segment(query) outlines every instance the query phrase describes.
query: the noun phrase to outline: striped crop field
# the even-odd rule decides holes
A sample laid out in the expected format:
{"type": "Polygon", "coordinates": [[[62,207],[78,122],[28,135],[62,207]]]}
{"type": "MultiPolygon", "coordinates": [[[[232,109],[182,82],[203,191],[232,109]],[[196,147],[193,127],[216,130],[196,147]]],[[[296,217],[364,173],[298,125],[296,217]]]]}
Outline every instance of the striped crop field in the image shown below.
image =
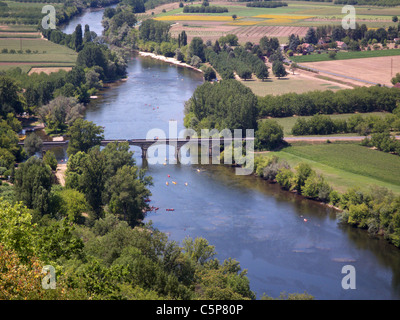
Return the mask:
{"type": "MultiPolygon", "coordinates": [[[[225,22],[234,20],[229,16],[219,16],[199,15],[171,15],[167,16],[164,16],[155,18],[155,20],[164,21],[221,21],[225,22]]],[[[240,20],[240,17],[236,18],[240,20]]]]}

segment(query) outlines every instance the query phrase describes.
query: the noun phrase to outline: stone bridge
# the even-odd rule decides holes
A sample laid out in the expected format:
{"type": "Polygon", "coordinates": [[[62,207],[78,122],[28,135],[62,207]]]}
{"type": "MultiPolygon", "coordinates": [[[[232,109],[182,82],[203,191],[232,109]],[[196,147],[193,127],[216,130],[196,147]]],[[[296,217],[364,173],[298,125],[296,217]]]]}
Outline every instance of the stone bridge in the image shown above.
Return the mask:
{"type": "MultiPolygon", "coordinates": [[[[120,143],[124,143],[128,142],[132,146],[136,146],[141,148],[143,158],[146,158],[148,149],[152,146],[161,145],[167,145],[175,147],[175,156],[177,157],[181,148],[185,145],[189,143],[197,143],[198,146],[208,146],[210,155],[213,147],[218,147],[222,144],[228,143],[232,143],[234,141],[250,141],[255,139],[253,138],[226,138],[223,137],[219,138],[210,138],[186,139],[182,138],[156,139],[151,140],[149,139],[117,139],[101,140],[101,146],[106,146],[107,144],[116,142],[120,143]]],[[[68,140],[64,141],[43,141],[43,149],[49,149],[53,147],[64,147],[68,146],[68,140]]],[[[18,144],[24,146],[23,141],[18,144]]]]}

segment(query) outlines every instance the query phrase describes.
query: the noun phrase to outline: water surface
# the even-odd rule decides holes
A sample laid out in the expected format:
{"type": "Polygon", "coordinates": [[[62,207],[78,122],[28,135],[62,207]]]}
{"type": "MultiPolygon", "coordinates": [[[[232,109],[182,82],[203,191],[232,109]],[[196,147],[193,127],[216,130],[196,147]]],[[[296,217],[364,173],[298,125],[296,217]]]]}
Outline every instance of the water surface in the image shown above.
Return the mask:
{"type": "MultiPolygon", "coordinates": [[[[206,238],[216,249],[220,260],[230,257],[238,260],[243,268],[247,268],[252,290],[260,297],[263,293],[276,298],[282,291],[313,294],[318,299],[400,299],[400,251],[382,239],[370,237],[366,232],[338,224],[334,211],[318,203],[281,190],[278,186],[250,176],[236,176],[232,168],[213,165],[148,165],[148,174],[153,177],[151,204],[161,209],[148,214],[146,222],[152,221],[155,227],[168,234],[171,240],[181,242],[186,236],[206,238]],[[356,268],[356,290],[344,290],[340,284],[345,275],[341,273],[342,267],[349,264],[356,268]],[[172,213],[168,208],[176,209],[172,213]]],[[[183,114],[184,102],[190,98],[196,87],[203,82],[202,75],[195,71],[171,65],[149,58],[133,57],[128,67],[129,79],[105,91],[100,98],[89,105],[85,118],[105,128],[105,138],[113,139],[145,138],[148,131],[154,128],[163,129],[168,135],[168,120],[177,120],[179,129],[183,128],[183,114]]],[[[74,23],[90,24],[92,30],[100,33],[91,26],[99,26],[97,19],[102,18],[98,12],[87,12],[69,24],[69,30],[74,30],[74,23]]],[[[133,148],[137,164],[143,165],[139,148],[133,148]]]]}

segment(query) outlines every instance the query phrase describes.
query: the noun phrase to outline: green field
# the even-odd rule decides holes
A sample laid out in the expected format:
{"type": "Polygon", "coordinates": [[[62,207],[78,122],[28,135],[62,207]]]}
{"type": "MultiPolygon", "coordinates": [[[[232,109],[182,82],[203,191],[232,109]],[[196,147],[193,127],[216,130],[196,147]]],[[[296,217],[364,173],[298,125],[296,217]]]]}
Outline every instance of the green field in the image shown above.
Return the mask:
{"type": "Polygon", "coordinates": [[[323,53],[319,54],[315,53],[308,55],[294,56],[290,58],[292,60],[298,63],[315,62],[324,61],[345,60],[350,59],[369,58],[376,57],[395,56],[400,55],[400,49],[389,49],[385,50],[381,50],[361,51],[337,52],[335,59],[330,59],[327,53],[323,53]]]}
{"type": "Polygon", "coordinates": [[[0,62],[19,63],[17,62],[42,63],[67,63],[71,65],[75,64],[77,56],[76,52],[64,46],[60,45],[41,39],[0,39],[0,62]],[[14,54],[10,53],[1,53],[2,49],[6,49],[10,50],[13,49],[17,51],[21,49],[24,53],[21,54],[17,53],[14,54]],[[38,50],[38,53],[32,53],[28,54],[24,52],[28,49],[33,52],[38,50]]]}
{"type": "MultiPolygon", "coordinates": [[[[283,128],[285,137],[290,136],[292,136],[291,131],[295,123],[299,118],[308,119],[312,117],[313,116],[298,116],[294,117],[274,118],[283,128]]],[[[338,120],[336,119],[345,120],[354,115],[354,113],[350,113],[346,114],[337,114],[329,115],[329,117],[333,120],[338,120]]],[[[382,116],[382,117],[388,114],[389,113],[381,112],[373,112],[369,113],[359,113],[359,115],[363,116],[363,117],[371,115],[378,116],[382,116]]],[[[345,136],[346,134],[340,134],[340,136],[345,136]]],[[[354,132],[353,134],[347,134],[348,135],[354,136],[354,132]]],[[[335,135],[331,135],[334,136],[338,136],[336,133],[335,135]]]]}
{"type": "Polygon", "coordinates": [[[337,143],[311,144],[299,143],[283,149],[280,151],[268,153],[267,155],[273,154],[287,161],[292,167],[301,162],[309,163],[313,169],[322,174],[331,185],[338,191],[343,192],[349,188],[357,186],[365,190],[374,185],[386,187],[396,193],[400,193],[400,157],[398,156],[371,149],[352,143],[337,143]]]}

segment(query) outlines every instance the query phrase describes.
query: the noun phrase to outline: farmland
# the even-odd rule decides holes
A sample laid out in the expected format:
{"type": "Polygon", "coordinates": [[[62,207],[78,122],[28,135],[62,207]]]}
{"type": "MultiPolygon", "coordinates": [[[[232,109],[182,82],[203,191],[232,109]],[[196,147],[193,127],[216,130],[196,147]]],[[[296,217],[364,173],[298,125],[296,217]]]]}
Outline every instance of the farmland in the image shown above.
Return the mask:
{"type": "Polygon", "coordinates": [[[365,190],[374,185],[386,187],[397,193],[400,193],[400,177],[398,173],[400,170],[400,157],[364,147],[357,144],[349,143],[340,143],[309,144],[299,143],[272,153],[282,159],[285,159],[292,167],[301,162],[309,163],[318,173],[323,174],[327,181],[336,189],[340,191],[345,191],[350,187],[354,187],[359,186],[365,190]]]}
{"type": "Polygon", "coordinates": [[[287,77],[279,79],[271,75],[268,79],[263,81],[255,79],[249,81],[240,80],[242,84],[250,88],[256,95],[260,96],[264,96],[269,94],[278,95],[287,93],[291,92],[302,93],[310,91],[319,90],[330,90],[335,91],[340,89],[349,88],[348,86],[328,81],[319,80],[318,78],[314,77],[309,77],[302,74],[296,73],[295,75],[289,74],[287,77]]]}
{"type": "Polygon", "coordinates": [[[16,38],[0,38],[0,70],[6,70],[11,68],[20,67],[24,73],[29,72],[32,67],[61,67],[63,68],[75,65],[77,53],[70,49],[64,46],[58,45],[44,39],[26,38],[17,39],[19,33],[15,33],[16,38]],[[7,53],[6,53],[2,50],[7,50],[7,53]]]}
{"type": "MultiPolygon", "coordinates": [[[[310,26],[329,25],[339,25],[344,16],[341,12],[342,6],[329,3],[315,2],[287,1],[288,7],[268,8],[262,8],[246,7],[244,3],[220,1],[213,1],[212,5],[227,7],[230,11],[226,13],[213,13],[191,14],[183,13],[183,9],[178,7],[178,4],[169,4],[146,12],[147,17],[154,11],[154,18],[159,20],[172,22],[171,34],[175,36],[183,30],[187,33],[189,42],[194,36],[199,36],[206,40],[215,40],[228,33],[233,33],[237,35],[241,43],[248,41],[257,42],[262,36],[277,37],[281,43],[287,42],[287,37],[293,33],[303,37],[310,26]],[[231,18],[234,14],[238,17],[234,20],[231,18]],[[165,8],[165,12],[161,12],[161,8],[165,8]]],[[[391,21],[392,15],[400,15],[400,8],[370,7],[357,7],[357,22],[366,24],[368,28],[388,27],[396,25],[391,21]]]]}
{"type": "MultiPolygon", "coordinates": [[[[400,65],[400,56],[398,56],[368,58],[345,60],[336,60],[306,63],[302,63],[303,66],[320,70],[328,73],[333,72],[342,75],[343,78],[350,77],[355,77],[362,80],[391,86],[391,79],[399,69],[400,65]]],[[[387,50],[381,52],[391,51],[395,51],[393,50],[387,50]]]]}

